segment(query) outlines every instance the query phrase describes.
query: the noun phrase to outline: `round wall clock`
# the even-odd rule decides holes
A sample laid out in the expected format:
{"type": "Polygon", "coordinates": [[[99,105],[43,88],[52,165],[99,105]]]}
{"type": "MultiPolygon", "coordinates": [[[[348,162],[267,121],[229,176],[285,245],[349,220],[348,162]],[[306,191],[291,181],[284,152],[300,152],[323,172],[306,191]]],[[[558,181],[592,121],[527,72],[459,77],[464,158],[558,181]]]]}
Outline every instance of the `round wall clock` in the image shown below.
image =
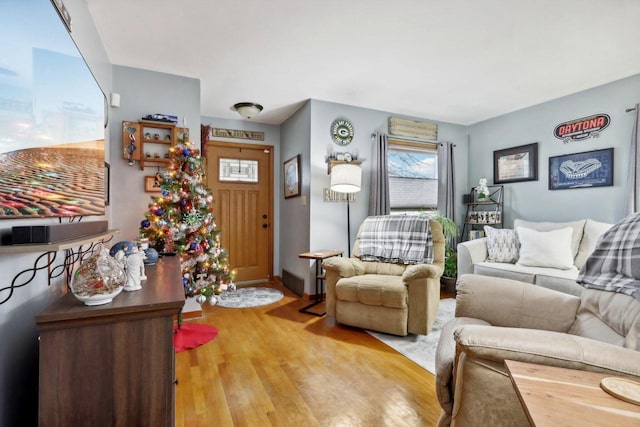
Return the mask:
{"type": "Polygon", "coordinates": [[[348,120],[342,119],[335,119],[331,125],[330,129],[330,133],[333,141],[338,145],[345,146],[351,143],[354,135],[354,129],[352,124],[348,120]]]}

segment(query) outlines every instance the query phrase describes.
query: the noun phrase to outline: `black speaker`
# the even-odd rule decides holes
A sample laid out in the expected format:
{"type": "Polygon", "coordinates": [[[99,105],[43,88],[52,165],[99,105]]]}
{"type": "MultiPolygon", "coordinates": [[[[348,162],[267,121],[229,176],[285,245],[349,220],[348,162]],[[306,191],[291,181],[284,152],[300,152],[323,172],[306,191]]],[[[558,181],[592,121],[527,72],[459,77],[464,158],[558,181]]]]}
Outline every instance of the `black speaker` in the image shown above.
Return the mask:
{"type": "Polygon", "coordinates": [[[108,230],[108,221],[93,221],[91,222],[82,222],[41,226],[16,226],[12,227],[12,244],[53,243],[97,234],[108,230]]]}

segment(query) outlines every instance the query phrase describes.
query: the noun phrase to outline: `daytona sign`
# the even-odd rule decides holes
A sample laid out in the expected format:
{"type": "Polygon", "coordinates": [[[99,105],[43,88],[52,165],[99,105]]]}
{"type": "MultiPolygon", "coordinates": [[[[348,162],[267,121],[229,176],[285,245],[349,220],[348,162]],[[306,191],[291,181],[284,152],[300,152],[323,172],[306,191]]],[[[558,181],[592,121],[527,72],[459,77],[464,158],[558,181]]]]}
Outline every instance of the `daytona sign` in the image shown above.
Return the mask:
{"type": "Polygon", "coordinates": [[[556,126],[554,130],[554,136],[566,143],[583,140],[592,137],[598,137],[601,131],[605,129],[610,123],[610,116],[606,114],[598,114],[562,123],[556,126]]]}

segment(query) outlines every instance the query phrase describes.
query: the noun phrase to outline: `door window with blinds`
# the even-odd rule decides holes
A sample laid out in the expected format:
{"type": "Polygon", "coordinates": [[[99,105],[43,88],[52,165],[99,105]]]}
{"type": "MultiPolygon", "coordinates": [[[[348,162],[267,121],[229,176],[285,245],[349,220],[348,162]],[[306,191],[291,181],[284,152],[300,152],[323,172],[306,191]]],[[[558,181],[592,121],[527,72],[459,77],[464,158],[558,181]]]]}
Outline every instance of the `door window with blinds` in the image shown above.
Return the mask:
{"type": "Polygon", "coordinates": [[[437,210],[438,190],[437,149],[436,144],[404,141],[389,139],[387,158],[391,212],[392,214],[407,213],[423,213],[437,210]]]}

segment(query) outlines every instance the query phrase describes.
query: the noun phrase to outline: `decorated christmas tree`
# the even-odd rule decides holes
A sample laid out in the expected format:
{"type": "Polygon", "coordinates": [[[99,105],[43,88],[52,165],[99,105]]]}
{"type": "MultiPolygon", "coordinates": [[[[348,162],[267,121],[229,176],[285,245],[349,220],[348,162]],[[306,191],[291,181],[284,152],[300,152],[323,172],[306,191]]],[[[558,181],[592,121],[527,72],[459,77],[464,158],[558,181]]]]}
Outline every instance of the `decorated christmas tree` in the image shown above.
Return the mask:
{"type": "Polygon", "coordinates": [[[170,161],[168,170],[156,175],[157,184],[161,190],[161,196],[154,196],[140,228],[141,237],[149,239],[149,244],[161,254],[170,255],[177,253],[180,257],[185,293],[188,297],[196,296],[196,300],[202,304],[207,298],[212,305],[216,303],[216,295],[229,288],[235,288],[232,282],[233,276],[228,264],[228,252],[220,246],[221,231],[216,226],[214,215],[213,196],[204,183],[203,161],[198,150],[191,147],[189,141],[182,141],[169,149],[170,161]]]}

